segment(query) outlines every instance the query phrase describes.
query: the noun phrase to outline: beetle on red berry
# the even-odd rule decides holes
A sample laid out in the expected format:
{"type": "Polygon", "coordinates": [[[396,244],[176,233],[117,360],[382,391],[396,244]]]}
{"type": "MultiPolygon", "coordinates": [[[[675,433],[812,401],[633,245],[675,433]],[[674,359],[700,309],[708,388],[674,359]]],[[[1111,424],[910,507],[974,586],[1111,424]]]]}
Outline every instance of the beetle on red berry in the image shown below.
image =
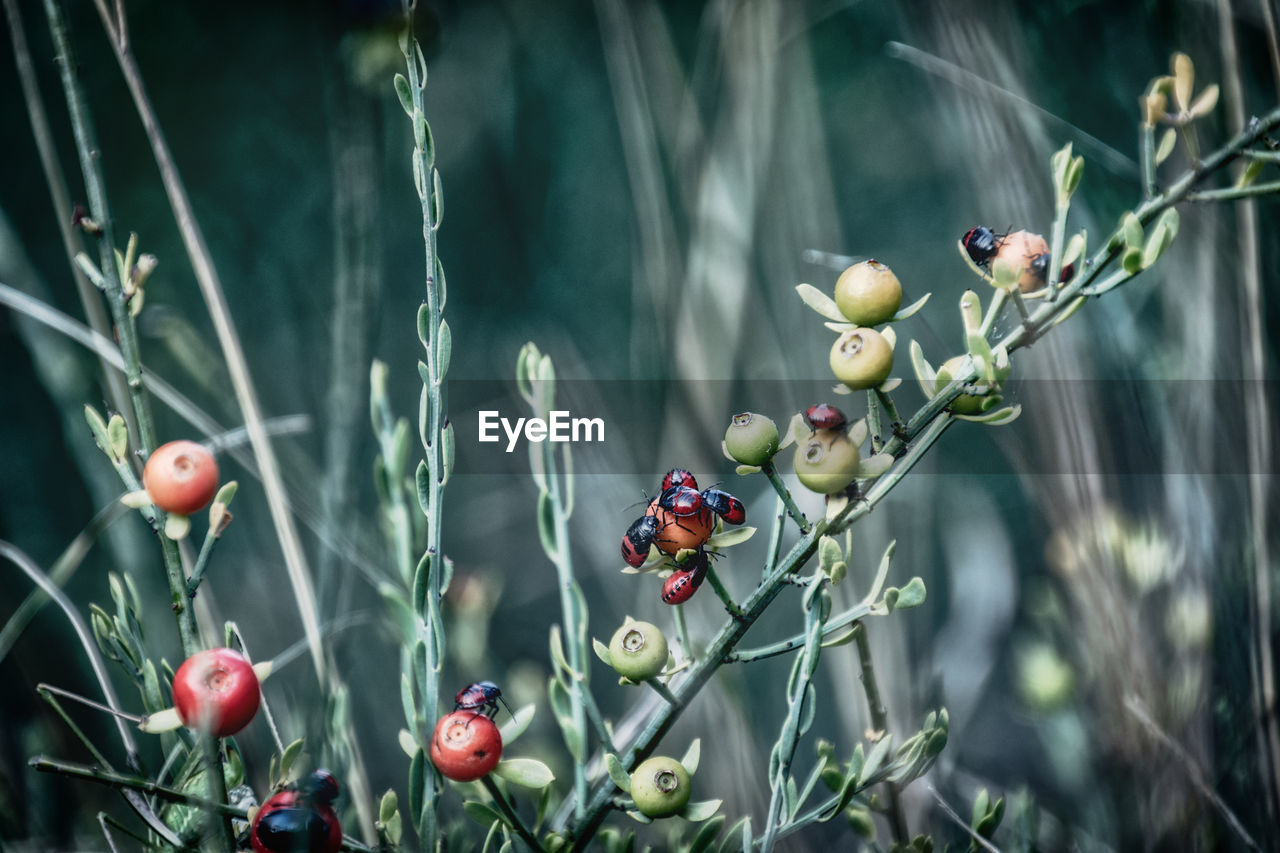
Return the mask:
{"type": "Polygon", "coordinates": [[[625,562],[632,567],[638,567],[644,563],[648,556],[651,546],[659,531],[659,521],[654,515],[645,515],[635,521],[628,529],[622,538],[621,547],[621,553],[625,562]]]}
{"type": "Polygon", "coordinates": [[[704,580],[710,565],[709,555],[704,550],[699,550],[687,568],[682,566],[665,580],[661,596],[663,602],[672,605],[683,603],[689,600],[701,585],[704,580]]]}
{"type": "Polygon", "coordinates": [[[742,524],[745,520],[745,507],[739,499],[728,493],[713,487],[709,487],[701,493],[702,505],[719,515],[726,523],[735,525],[742,524]]]}
{"type": "Polygon", "coordinates": [[[336,853],[342,845],[342,834],[340,822],[331,804],[339,793],[338,783],[331,774],[323,770],[317,770],[299,784],[270,797],[257,812],[250,833],[250,843],[255,853],[294,853],[301,850],[307,853],[336,853]]]}
{"type": "Polygon", "coordinates": [[[662,484],[662,489],[664,492],[675,486],[685,486],[697,490],[697,483],[692,473],[684,469],[676,468],[672,468],[664,477],[662,484]]]}
{"type": "Polygon", "coordinates": [[[492,720],[496,715],[499,701],[511,713],[510,708],[501,696],[501,690],[494,682],[485,680],[473,683],[459,691],[455,698],[455,711],[464,710],[474,710],[477,716],[483,715],[492,720]]]}

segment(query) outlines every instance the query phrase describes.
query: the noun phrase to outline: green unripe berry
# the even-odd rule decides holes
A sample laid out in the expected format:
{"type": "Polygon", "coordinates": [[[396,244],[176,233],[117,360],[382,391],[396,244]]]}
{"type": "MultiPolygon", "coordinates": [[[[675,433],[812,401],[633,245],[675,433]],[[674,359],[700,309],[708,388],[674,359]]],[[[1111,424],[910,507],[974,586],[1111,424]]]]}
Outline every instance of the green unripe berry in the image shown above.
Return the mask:
{"type": "Polygon", "coordinates": [[[611,665],[619,675],[636,682],[647,680],[659,674],[665,666],[668,658],[668,643],[662,631],[654,625],[647,622],[628,620],[614,633],[609,646],[609,654],[611,665]]]}
{"type": "Polygon", "coordinates": [[[652,818],[669,817],[682,811],[689,802],[691,793],[691,779],[684,767],[675,759],[668,757],[653,757],[642,762],[631,775],[631,795],[639,811],[646,816],[652,818]]]}
{"type": "Polygon", "coordinates": [[[887,265],[873,259],[849,266],[839,277],[835,286],[834,299],[841,313],[851,322],[859,326],[871,326],[886,322],[896,314],[902,302],[902,287],[897,277],[887,265]]]}
{"type": "Polygon", "coordinates": [[[820,494],[835,494],[844,490],[856,478],[859,465],[859,450],[842,430],[819,430],[809,439],[797,445],[794,462],[794,470],[801,483],[810,490],[820,494]]]}
{"type": "Polygon", "coordinates": [[[748,412],[734,415],[725,435],[725,448],[732,458],[743,465],[760,466],[767,464],[779,447],[779,434],[775,421],[763,415],[748,412]]]}
{"type": "Polygon", "coordinates": [[[878,387],[888,378],[893,366],[893,352],[887,341],[879,332],[869,328],[858,328],[843,332],[833,345],[830,354],[830,366],[835,376],[853,391],[878,387]]]}

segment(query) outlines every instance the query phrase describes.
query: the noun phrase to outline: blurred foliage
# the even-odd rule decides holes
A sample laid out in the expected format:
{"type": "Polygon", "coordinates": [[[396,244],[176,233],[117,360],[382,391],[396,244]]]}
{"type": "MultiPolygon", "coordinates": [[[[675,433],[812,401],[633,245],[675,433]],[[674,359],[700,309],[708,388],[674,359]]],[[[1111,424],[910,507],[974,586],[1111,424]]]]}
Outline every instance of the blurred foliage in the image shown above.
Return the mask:
{"type": "MultiPolygon", "coordinates": [[[[828,292],[843,265],[813,253],[878,257],[893,265],[910,301],[931,290],[936,301],[905,324],[938,364],[961,337],[950,306],[972,282],[954,244],[974,224],[1046,231],[1053,215],[1048,156],[1068,140],[1089,164],[1072,213],[1097,235],[1138,199],[1137,99],[1179,49],[1249,113],[1277,102],[1262,11],[1185,2],[665,2],[525,3],[479,0],[430,4],[417,19],[431,73],[426,102],[447,189],[440,245],[447,273],[460,446],[481,403],[518,414],[510,367],[526,339],[554,354],[561,379],[578,379],[581,409],[624,399],[609,418],[644,420],[648,440],[576,455],[579,504],[571,529],[578,578],[598,627],[665,614],[652,584],[616,573],[625,506],[673,463],[756,490],[739,494],[761,518],[773,505],[762,483],[736,480],[715,446],[732,412],[755,408],[782,422],[824,393],[827,347],[792,288],[805,280],[828,292]]],[[[891,537],[905,576],[923,574],[930,602],[893,622],[875,649],[893,728],[908,734],[931,707],[948,706],[951,732],[933,784],[964,815],[981,787],[1010,801],[998,845],[1215,847],[1237,842],[1218,813],[1124,703],[1137,683],[1170,691],[1137,693],[1256,838],[1276,820],[1275,778],[1260,747],[1252,671],[1259,556],[1275,545],[1274,465],[1251,472],[1247,449],[1271,428],[1241,419],[1252,377],[1272,375],[1276,301],[1250,295],[1248,245],[1270,284],[1280,264],[1280,230],[1250,227],[1235,207],[1184,210],[1181,235],[1159,267],[1019,357],[1005,399],[1024,405],[1022,420],[1005,430],[953,429],[932,464],[863,525],[835,606],[855,601],[891,537]]],[[[421,297],[421,225],[409,170],[410,138],[390,81],[400,62],[391,11],[377,1],[198,4],[129,2],[132,45],[217,263],[268,416],[306,414],[311,428],[277,440],[304,521],[327,635],[375,792],[402,787],[396,640],[373,579],[395,572],[377,531],[366,404],[370,360],[385,361],[396,412],[416,410],[414,313],[421,297]]],[[[457,569],[446,606],[456,621],[442,693],[483,677],[501,682],[514,707],[545,701],[547,613],[556,612],[556,573],[541,557],[526,459],[473,446],[450,487],[444,544],[457,569]]],[[[3,308],[0,533],[47,566],[119,489],[79,415],[107,396],[92,358],[3,308]]],[[[91,3],[68,8],[120,235],[134,229],[159,261],[140,320],[146,364],[228,426],[238,422],[228,381],[141,129],[91,3]]],[[[76,756],[76,747],[30,690],[41,679],[92,694],[88,673],[58,614],[47,608],[0,665],[0,835],[45,849],[95,845],[94,809],[116,805],[104,792],[29,772],[23,761],[37,751],[76,756]]],[[[704,738],[701,792],[724,798],[724,815],[764,814],[769,788],[757,767],[787,710],[778,698],[790,661],[730,668],[674,728],[672,743],[704,738]]],[[[250,472],[228,457],[223,477],[241,480],[237,512],[199,595],[206,627],[234,617],[259,658],[279,655],[302,636],[263,499],[250,472]]],[[[81,317],[8,50],[0,76],[6,126],[0,197],[0,280],[81,317]]],[[[108,572],[129,576],[144,600],[165,600],[160,558],[132,514],[93,549],[66,588],[81,606],[109,601],[108,572]]],[[[853,744],[868,726],[852,650],[831,650],[814,676],[822,700],[813,731],[853,744]]],[[[19,6],[73,199],[83,196],[40,3],[19,6]]],[[[267,689],[287,740],[315,731],[325,705],[305,664],[282,667],[267,689]]],[[[542,713],[523,746],[566,778],[553,715],[542,713]]],[[[912,827],[967,844],[925,793],[907,802],[912,827]]],[[[172,664],[178,647],[163,607],[147,608],[142,628],[172,664]]],[[[695,639],[719,624],[718,603],[706,594],[688,608],[695,639]]],[[[733,590],[749,588],[756,561],[735,555],[716,568],[733,590]]],[[[617,720],[635,693],[597,687],[603,714],[617,720]]],[[[239,739],[247,756],[270,754],[267,731],[254,726],[239,739]]],[[[1200,129],[1216,142],[1235,129],[1223,106],[1200,129]]],[[[0,614],[9,615],[29,590],[6,582],[0,614]]],[[[175,414],[159,412],[162,439],[188,434],[175,414]]],[[[756,628],[762,643],[791,624],[775,613],[756,628]]],[[[847,839],[853,830],[828,824],[804,842],[847,839]]],[[[108,740],[109,721],[84,714],[82,726],[108,740]]]]}

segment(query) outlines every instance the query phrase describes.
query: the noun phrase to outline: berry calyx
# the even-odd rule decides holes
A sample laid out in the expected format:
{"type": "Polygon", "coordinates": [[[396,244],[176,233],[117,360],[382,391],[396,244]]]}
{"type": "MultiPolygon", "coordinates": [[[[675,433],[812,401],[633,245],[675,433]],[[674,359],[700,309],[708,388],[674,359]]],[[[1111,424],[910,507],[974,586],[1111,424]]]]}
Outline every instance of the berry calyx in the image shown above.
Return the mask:
{"type": "Polygon", "coordinates": [[[609,645],[609,654],[611,665],[619,675],[636,682],[647,680],[659,674],[665,666],[668,658],[668,644],[664,634],[658,627],[648,622],[628,620],[614,633],[609,645]]]}
{"type": "Polygon", "coordinates": [[[654,818],[669,817],[682,811],[689,802],[691,794],[691,780],[688,773],[678,760],[668,757],[652,757],[641,763],[631,774],[631,794],[638,810],[647,817],[654,818]]]}
{"type": "Polygon", "coordinates": [[[444,777],[459,782],[473,781],[489,774],[501,759],[502,743],[500,732],[494,722],[484,715],[465,710],[451,712],[440,719],[435,727],[430,746],[430,759],[444,777]]]}
{"type": "Polygon", "coordinates": [[[196,653],[184,661],[175,672],[173,683],[173,697],[177,713],[187,727],[225,737],[240,731],[253,719],[260,705],[261,693],[259,680],[248,660],[237,651],[227,648],[217,648],[196,653]]]}
{"type": "Polygon", "coordinates": [[[748,412],[734,415],[725,435],[725,449],[733,459],[743,465],[760,466],[766,465],[778,449],[779,441],[778,428],[773,420],[763,415],[748,412]]]}
{"type": "Polygon", "coordinates": [[[217,465],[209,450],[194,441],[180,440],[167,443],[156,449],[147,460],[143,474],[143,484],[155,505],[166,512],[182,515],[189,515],[207,506],[217,492],[219,475],[217,465]]]}
{"type": "Polygon", "coordinates": [[[896,314],[902,302],[902,287],[897,277],[888,266],[873,259],[850,266],[840,274],[835,287],[834,299],[839,310],[850,322],[860,326],[871,326],[886,322],[896,314]]]}
{"type": "Polygon", "coordinates": [[[856,328],[842,333],[832,347],[829,358],[830,366],[836,378],[853,390],[863,390],[879,386],[888,378],[893,366],[893,352],[887,341],[879,332],[869,328],[856,328]]]}
{"type": "MultiPolygon", "coordinates": [[[[981,395],[963,394],[953,400],[949,407],[953,413],[969,415],[979,414],[991,405],[986,402],[997,389],[993,388],[987,394],[981,395]]],[[[967,356],[959,355],[950,358],[940,366],[936,375],[934,393],[938,393],[966,369],[967,356]]],[[[1010,371],[1007,367],[1001,372],[997,370],[997,380],[1002,381],[1008,377],[1010,371]]],[[[980,377],[976,381],[983,384],[984,379],[980,377]]]]}
{"type": "Polygon", "coordinates": [[[847,488],[857,476],[859,465],[859,450],[843,431],[829,430],[818,430],[811,438],[798,444],[793,463],[796,475],[804,486],[814,492],[827,495],[836,494],[847,488]]]}

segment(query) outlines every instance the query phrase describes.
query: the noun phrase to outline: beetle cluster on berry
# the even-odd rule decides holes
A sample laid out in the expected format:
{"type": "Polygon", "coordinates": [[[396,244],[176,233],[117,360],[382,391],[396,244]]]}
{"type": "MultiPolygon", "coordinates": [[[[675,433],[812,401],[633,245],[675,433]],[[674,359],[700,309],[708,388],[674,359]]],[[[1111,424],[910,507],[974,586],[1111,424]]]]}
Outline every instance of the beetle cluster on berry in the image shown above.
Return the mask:
{"type": "Polygon", "coordinates": [[[256,813],[250,831],[250,843],[255,853],[336,853],[342,845],[342,831],[339,819],[331,804],[339,795],[339,786],[335,778],[326,770],[316,770],[302,781],[270,797],[256,813]]]}
{"type": "Polygon", "coordinates": [[[628,565],[639,568],[648,557],[651,545],[672,556],[682,550],[701,548],[713,531],[716,516],[726,523],[737,525],[745,522],[745,507],[740,500],[725,491],[712,487],[699,491],[696,480],[687,470],[675,468],[664,475],[660,494],[650,501],[644,514],[631,524],[621,540],[621,555],[628,565]]]}

